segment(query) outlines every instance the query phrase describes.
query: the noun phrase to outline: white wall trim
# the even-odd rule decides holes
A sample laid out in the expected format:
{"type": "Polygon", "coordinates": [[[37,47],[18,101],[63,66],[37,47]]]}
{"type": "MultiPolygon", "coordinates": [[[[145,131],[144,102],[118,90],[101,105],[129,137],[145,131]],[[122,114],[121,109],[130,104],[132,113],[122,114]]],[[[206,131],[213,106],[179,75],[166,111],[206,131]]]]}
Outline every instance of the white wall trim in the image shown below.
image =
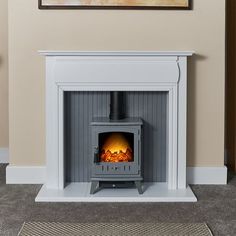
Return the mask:
{"type": "MultiPolygon", "coordinates": [[[[9,184],[44,184],[46,181],[46,166],[13,166],[9,165],[11,166],[7,166],[6,173],[6,183],[9,184]]],[[[207,185],[211,184],[218,185],[227,184],[227,168],[225,167],[187,167],[187,183],[190,184],[203,184],[207,185]]]]}
{"type": "Polygon", "coordinates": [[[9,184],[44,184],[46,180],[46,167],[44,166],[16,166],[9,165],[6,169],[6,183],[9,184]]]}
{"type": "Polygon", "coordinates": [[[7,148],[0,148],[0,164],[10,163],[9,162],[9,149],[7,148]]]}
{"type": "Polygon", "coordinates": [[[189,184],[193,184],[212,185],[223,185],[227,184],[227,169],[224,165],[224,167],[187,167],[187,183],[189,184]]]}

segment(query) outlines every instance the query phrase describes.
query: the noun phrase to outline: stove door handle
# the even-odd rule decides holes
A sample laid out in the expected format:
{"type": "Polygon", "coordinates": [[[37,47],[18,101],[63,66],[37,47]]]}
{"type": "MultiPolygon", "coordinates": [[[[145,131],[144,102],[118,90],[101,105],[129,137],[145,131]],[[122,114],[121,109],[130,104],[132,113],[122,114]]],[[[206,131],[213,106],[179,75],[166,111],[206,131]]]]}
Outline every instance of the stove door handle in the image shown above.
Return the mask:
{"type": "Polygon", "coordinates": [[[95,147],[94,150],[94,163],[99,163],[99,152],[98,147],[95,147]]]}

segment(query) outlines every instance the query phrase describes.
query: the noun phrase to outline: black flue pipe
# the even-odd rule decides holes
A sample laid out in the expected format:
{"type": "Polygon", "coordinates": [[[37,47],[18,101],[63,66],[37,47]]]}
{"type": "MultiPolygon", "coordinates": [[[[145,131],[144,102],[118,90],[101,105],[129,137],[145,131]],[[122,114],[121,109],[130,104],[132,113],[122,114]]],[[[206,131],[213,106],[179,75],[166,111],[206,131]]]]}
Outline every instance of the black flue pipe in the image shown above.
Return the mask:
{"type": "Polygon", "coordinates": [[[109,116],[110,120],[120,120],[125,118],[125,111],[124,113],[125,107],[124,100],[124,96],[123,92],[119,91],[114,91],[110,92],[110,114],[109,116]]]}

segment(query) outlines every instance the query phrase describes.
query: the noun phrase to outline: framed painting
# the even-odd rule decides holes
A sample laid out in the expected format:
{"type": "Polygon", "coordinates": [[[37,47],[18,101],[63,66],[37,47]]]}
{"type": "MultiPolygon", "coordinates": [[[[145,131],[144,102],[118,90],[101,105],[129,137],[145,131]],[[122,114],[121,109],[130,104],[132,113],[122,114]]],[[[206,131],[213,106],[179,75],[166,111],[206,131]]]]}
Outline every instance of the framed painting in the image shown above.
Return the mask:
{"type": "Polygon", "coordinates": [[[190,9],[190,0],[39,0],[39,9],[190,9]]]}

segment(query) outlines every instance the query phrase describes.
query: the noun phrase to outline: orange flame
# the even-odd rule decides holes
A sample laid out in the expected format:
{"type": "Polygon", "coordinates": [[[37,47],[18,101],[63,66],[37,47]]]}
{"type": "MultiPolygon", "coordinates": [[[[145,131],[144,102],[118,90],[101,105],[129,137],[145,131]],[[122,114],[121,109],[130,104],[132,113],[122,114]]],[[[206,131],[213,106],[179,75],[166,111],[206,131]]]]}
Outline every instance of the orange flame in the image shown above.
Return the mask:
{"type": "Polygon", "coordinates": [[[112,133],[106,140],[102,148],[102,153],[101,151],[100,157],[102,162],[130,162],[134,159],[133,158],[132,148],[131,148],[129,143],[125,137],[125,136],[120,133],[112,133]]]}

